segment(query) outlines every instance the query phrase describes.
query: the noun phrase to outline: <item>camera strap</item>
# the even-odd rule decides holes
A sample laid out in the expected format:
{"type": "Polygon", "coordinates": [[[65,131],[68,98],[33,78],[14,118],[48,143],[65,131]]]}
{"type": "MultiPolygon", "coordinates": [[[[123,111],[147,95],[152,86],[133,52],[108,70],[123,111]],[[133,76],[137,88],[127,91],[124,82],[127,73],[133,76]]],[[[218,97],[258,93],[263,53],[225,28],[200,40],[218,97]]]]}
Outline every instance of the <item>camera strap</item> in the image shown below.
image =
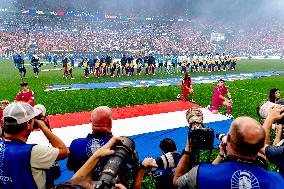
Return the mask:
{"type": "Polygon", "coordinates": [[[248,160],[237,158],[238,157],[227,156],[224,161],[225,162],[239,162],[250,165],[260,167],[266,169],[267,169],[267,165],[266,161],[263,157],[259,156],[255,157],[257,158],[253,160],[250,160],[246,159],[248,160]]]}
{"type": "MultiPolygon", "coordinates": [[[[169,161],[166,155],[163,155],[164,158],[167,164],[166,168],[167,167],[169,167],[169,161]]],[[[164,165],[164,167],[165,167],[165,166],[164,165]]]]}
{"type": "Polygon", "coordinates": [[[69,182],[65,182],[67,183],[60,184],[55,186],[54,189],[63,189],[67,188],[76,189],[86,189],[86,188],[80,185],[73,184],[69,182]]]}

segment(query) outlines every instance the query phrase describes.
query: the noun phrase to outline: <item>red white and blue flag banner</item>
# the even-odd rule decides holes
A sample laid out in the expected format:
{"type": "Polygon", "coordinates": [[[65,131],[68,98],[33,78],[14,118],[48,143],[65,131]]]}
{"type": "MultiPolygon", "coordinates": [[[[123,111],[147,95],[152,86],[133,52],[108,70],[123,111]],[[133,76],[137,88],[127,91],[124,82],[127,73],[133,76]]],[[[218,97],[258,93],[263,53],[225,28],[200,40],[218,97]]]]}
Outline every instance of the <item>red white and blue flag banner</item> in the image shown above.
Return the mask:
{"type": "MultiPolygon", "coordinates": [[[[175,141],[178,150],[180,153],[185,146],[188,134],[188,124],[185,117],[186,112],[189,108],[194,107],[200,108],[204,115],[204,125],[213,129],[215,133],[227,133],[227,132],[232,121],[225,116],[220,114],[213,114],[208,110],[190,102],[178,101],[173,102],[165,102],[154,104],[117,108],[112,109],[113,113],[113,119],[112,132],[114,136],[127,136],[131,138],[135,141],[136,149],[139,155],[139,160],[141,161],[146,157],[157,157],[161,156],[161,152],[159,148],[160,141],[166,138],[170,138],[175,141]]],[[[48,116],[53,133],[60,137],[68,147],[74,139],[81,138],[85,138],[88,134],[92,132],[92,127],[90,121],[91,112],[81,112],[75,113],[48,116]]],[[[48,141],[41,131],[36,130],[32,132],[27,143],[49,145],[48,141]]],[[[71,177],[73,173],[69,172],[66,167],[66,160],[59,162],[63,171],[62,176],[57,182],[66,181],[71,177]]],[[[215,140],[215,145],[218,145],[218,140],[215,140]]]]}

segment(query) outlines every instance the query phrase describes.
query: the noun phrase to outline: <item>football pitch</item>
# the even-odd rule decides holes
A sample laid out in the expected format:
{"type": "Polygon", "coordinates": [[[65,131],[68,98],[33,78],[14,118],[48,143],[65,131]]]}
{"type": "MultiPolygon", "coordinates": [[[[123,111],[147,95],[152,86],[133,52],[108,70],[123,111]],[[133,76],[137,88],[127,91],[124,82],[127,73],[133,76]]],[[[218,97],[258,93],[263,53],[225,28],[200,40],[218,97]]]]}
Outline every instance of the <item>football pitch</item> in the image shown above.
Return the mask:
{"type": "MultiPolygon", "coordinates": [[[[126,76],[112,78],[109,76],[98,78],[91,77],[87,79],[84,76],[84,71],[79,68],[75,68],[74,72],[75,80],[63,79],[63,70],[40,71],[39,78],[35,78],[33,75],[32,67],[26,65],[27,71],[27,77],[24,81],[29,82],[29,88],[35,92],[35,104],[42,104],[46,106],[48,115],[69,113],[74,112],[88,111],[93,109],[98,106],[105,105],[113,108],[118,107],[131,106],[141,104],[149,104],[161,102],[174,101],[179,100],[175,97],[181,92],[181,85],[140,88],[126,88],[104,89],[86,90],[66,91],[46,92],[44,91],[47,86],[58,85],[73,84],[113,82],[118,81],[145,80],[160,78],[182,78],[184,74],[178,73],[167,75],[158,73],[154,76],[151,75],[147,76],[144,75],[131,77],[126,76]]],[[[276,87],[284,91],[284,75],[277,75],[275,76],[265,77],[254,79],[231,81],[226,84],[229,88],[233,99],[233,107],[232,114],[236,117],[242,115],[247,115],[259,119],[256,113],[256,106],[263,100],[267,99],[269,90],[276,87]]],[[[201,76],[242,73],[247,73],[284,70],[284,60],[239,60],[237,64],[237,70],[224,72],[198,73],[191,73],[191,77],[201,76]]],[[[6,99],[12,102],[20,89],[19,85],[22,81],[18,75],[18,71],[14,66],[11,60],[0,61],[0,82],[1,88],[0,99],[6,99]]],[[[210,103],[213,89],[216,84],[198,84],[194,85],[195,94],[194,98],[197,104],[202,106],[206,106],[210,103]]],[[[53,65],[45,65],[40,69],[52,69],[53,65]]]]}

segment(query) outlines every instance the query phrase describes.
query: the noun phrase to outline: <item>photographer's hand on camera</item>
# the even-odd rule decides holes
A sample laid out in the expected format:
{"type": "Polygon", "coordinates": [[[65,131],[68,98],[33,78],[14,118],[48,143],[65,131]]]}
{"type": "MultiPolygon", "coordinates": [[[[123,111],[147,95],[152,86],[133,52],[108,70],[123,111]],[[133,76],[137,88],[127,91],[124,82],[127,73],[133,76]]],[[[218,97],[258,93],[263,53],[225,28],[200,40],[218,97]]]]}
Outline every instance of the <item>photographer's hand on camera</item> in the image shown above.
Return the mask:
{"type": "Polygon", "coordinates": [[[145,158],[141,164],[145,169],[158,168],[158,165],[155,163],[153,158],[145,158]]]}
{"type": "Polygon", "coordinates": [[[284,107],[282,106],[277,106],[279,105],[271,107],[268,113],[268,115],[263,125],[264,128],[266,133],[265,142],[265,144],[270,144],[270,134],[272,126],[272,125],[274,122],[279,120],[284,117],[284,107]]]}
{"type": "Polygon", "coordinates": [[[271,119],[272,121],[276,121],[284,117],[284,106],[278,105],[276,105],[272,107],[271,108],[268,113],[267,119],[271,119]]]}
{"type": "Polygon", "coordinates": [[[283,125],[281,124],[276,124],[275,137],[274,142],[273,140],[273,145],[276,146],[278,146],[279,142],[283,139],[283,125]]]}
{"type": "Polygon", "coordinates": [[[39,128],[43,133],[54,148],[58,148],[59,149],[59,153],[56,160],[64,159],[65,158],[69,155],[69,151],[61,139],[51,132],[50,128],[49,128],[43,120],[34,119],[34,121],[37,125],[39,128]]]}
{"type": "Polygon", "coordinates": [[[280,144],[277,144],[281,140],[283,135],[282,134],[283,130],[282,129],[282,125],[277,122],[280,122],[278,121],[283,119],[284,115],[284,107],[278,105],[271,107],[268,112],[268,115],[263,125],[263,126],[265,130],[265,146],[260,150],[261,154],[265,155],[268,161],[269,161],[275,164],[279,168],[279,172],[282,176],[284,179],[283,159],[284,146],[280,144]],[[276,123],[276,135],[274,140],[273,145],[270,145],[270,136],[272,125],[275,121],[276,123]]]}
{"type": "Polygon", "coordinates": [[[213,160],[212,164],[218,164],[222,162],[224,158],[225,154],[226,143],[222,142],[219,144],[219,151],[218,155],[214,161],[213,160]]]}
{"type": "Polygon", "coordinates": [[[115,153],[114,149],[113,151],[112,148],[117,142],[122,142],[123,140],[122,138],[118,137],[112,137],[106,144],[96,151],[96,153],[99,158],[110,155],[115,153]]]}
{"type": "Polygon", "coordinates": [[[127,189],[124,185],[120,184],[115,184],[115,188],[118,189],[127,189]]]}
{"type": "Polygon", "coordinates": [[[34,119],[35,125],[41,130],[47,128],[49,129],[45,122],[46,121],[44,121],[41,119],[34,119]]]}

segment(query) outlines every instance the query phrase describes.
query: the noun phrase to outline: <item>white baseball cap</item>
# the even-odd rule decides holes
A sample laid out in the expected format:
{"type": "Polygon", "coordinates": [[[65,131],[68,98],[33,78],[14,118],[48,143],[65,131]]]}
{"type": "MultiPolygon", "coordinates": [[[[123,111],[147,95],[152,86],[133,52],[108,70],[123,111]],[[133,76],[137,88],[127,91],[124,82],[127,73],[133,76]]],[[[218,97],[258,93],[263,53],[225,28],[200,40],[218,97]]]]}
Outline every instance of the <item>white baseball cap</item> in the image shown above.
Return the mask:
{"type": "Polygon", "coordinates": [[[37,109],[41,111],[42,114],[43,112],[44,116],[46,114],[46,110],[45,106],[41,104],[38,104],[34,106],[34,109],[37,109]]]}
{"type": "Polygon", "coordinates": [[[16,120],[17,124],[21,124],[27,122],[35,117],[41,113],[41,110],[37,109],[34,109],[30,104],[21,102],[13,102],[4,109],[3,114],[3,118],[5,122],[5,118],[8,117],[12,118],[16,120]]]}

